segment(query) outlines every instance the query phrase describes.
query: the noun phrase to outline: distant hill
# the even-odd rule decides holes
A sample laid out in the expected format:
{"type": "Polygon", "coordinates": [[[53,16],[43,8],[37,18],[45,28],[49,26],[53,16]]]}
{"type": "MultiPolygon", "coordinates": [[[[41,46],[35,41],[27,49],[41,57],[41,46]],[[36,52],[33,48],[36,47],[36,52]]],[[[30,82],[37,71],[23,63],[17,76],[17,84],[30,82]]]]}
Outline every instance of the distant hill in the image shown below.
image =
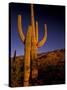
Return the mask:
{"type": "MultiPolygon", "coordinates": [[[[34,84],[33,83],[32,81],[30,84],[30,85],[34,85],[34,86],[37,85],[44,85],[59,84],[64,84],[65,82],[65,50],[64,49],[58,50],[57,50],[49,52],[38,54],[37,62],[38,64],[38,73],[39,71],[37,80],[35,80],[34,84]]],[[[11,60],[11,86],[23,86],[23,81],[24,67],[24,57],[22,56],[16,56],[14,61],[13,57],[11,60]]]]}

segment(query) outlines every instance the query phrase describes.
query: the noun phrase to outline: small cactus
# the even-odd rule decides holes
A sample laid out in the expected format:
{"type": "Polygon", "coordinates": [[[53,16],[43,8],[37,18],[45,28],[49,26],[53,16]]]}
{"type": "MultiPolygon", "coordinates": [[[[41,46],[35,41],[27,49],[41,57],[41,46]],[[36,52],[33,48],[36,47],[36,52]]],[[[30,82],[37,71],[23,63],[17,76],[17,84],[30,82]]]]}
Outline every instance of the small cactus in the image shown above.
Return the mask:
{"type": "Polygon", "coordinates": [[[13,61],[17,60],[16,59],[16,51],[15,49],[14,54],[13,61]]]}

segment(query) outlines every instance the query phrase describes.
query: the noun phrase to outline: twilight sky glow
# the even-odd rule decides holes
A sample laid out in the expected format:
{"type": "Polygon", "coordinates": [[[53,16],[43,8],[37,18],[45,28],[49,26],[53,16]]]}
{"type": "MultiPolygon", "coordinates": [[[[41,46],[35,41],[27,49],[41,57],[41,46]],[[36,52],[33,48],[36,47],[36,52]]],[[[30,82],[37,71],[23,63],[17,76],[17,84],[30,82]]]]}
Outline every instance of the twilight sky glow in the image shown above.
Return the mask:
{"type": "MultiPolygon", "coordinates": [[[[47,30],[48,28],[47,33],[48,33],[47,37],[47,40],[45,44],[40,48],[39,48],[38,52],[40,53],[41,52],[46,52],[54,50],[59,49],[65,48],[65,7],[63,6],[59,6],[43,5],[39,5],[35,4],[34,7],[35,21],[37,20],[39,23],[39,41],[43,38],[44,30],[44,23],[48,24],[47,25],[47,30]]],[[[10,18],[11,32],[11,56],[13,56],[15,49],[17,54],[18,55],[24,55],[24,44],[22,43],[17,31],[18,31],[17,28],[18,30],[17,25],[17,18],[18,14],[21,14],[22,16],[22,25],[24,34],[26,35],[28,25],[30,25],[31,21],[31,17],[30,13],[31,15],[30,8],[30,4],[13,3],[12,3],[10,3],[9,6],[10,17],[9,20],[10,18]]]]}

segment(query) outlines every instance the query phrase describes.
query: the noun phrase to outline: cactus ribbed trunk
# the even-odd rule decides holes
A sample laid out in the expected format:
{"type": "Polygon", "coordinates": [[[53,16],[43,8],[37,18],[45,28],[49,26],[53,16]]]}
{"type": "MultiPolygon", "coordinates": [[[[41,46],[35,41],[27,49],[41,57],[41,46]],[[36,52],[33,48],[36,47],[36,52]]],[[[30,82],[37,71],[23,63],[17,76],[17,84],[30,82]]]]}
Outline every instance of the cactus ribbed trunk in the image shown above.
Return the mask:
{"type": "MultiPolygon", "coordinates": [[[[35,31],[37,27],[35,28],[34,15],[33,9],[33,5],[31,5],[31,19],[32,31],[32,37],[31,44],[32,42],[31,51],[31,60],[32,64],[31,62],[32,66],[31,69],[32,67],[31,71],[32,69],[31,74],[31,79],[33,79],[37,78],[38,73],[38,69],[36,60],[37,58],[37,46],[36,45],[37,41],[35,41],[38,39],[37,34],[37,32],[35,36],[35,31]],[[36,38],[37,36],[37,39],[36,38]]],[[[37,25],[36,24],[36,26],[37,26],[37,25]]]]}
{"type": "Polygon", "coordinates": [[[24,58],[25,62],[24,63],[24,86],[29,86],[29,82],[30,74],[30,57],[31,45],[31,29],[32,29],[30,25],[28,28],[28,29],[26,37],[25,46],[25,52],[24,56],[25,54],[24,58]]]}

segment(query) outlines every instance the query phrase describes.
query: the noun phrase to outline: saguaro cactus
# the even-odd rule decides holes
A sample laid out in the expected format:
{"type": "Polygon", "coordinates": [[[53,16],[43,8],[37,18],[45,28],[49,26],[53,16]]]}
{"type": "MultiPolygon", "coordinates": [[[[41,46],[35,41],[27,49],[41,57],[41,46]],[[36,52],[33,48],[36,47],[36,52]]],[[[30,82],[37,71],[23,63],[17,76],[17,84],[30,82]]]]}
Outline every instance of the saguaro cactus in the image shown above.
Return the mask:
{"type": "Polygon", "coordinates": [[[37,49],[43,45],[44,45],[45,41],[46,43],[47,35],[47,27],[45,23],[44,28],[45,33],[43,38],[39,43],[38,40],[38,23],[36,20],[36,26],[35,23],[34,16],[33,5],[31,5],[31,26],[28,27],[28,29],[26,37],[26,39],[23,33],[22,28],[21,15],[18,15],[18,32],[21,39],[25,46],[25,55],[24,53],[25,56],[24,63],[25,61],[24,66],[24,86],[28,86],[29,84],[28,79],[29,81],[30,74],[31,74],[31,78],[33,79],[37,78],[38,74],[38,69],[36,60],[37,58],[37,49]],[[31,65],[32,65],[30,69],[30,59],[32,63],[31,65]],[[30,70],[32,70],[31,73],[30,73],[30,70]]]}
{"type": "Polygon", "coordinates": [[[29,86],[29,82],[30,74],[30,58],[31,44],[31,35],[32,27],[30,26],[28,26],[28,32],[27,30],[26,40],[25,38],[22,31],[21,30],[21,15],[18,15],[18,31],[22,41],[25,43],[25,47],[24,51],[25,49],[24,58],[24,86],[29,86]]]}
{"type": "Polygon", "coordinates": [[[39,42],[38,41],[38,22],[36,20],[36,25],[35,27],[34,14],[33,5],[31,5],[31,18],[32,32],[32,43],[31,47],[32,45],[31,49],[31,53],[32,67],[32,75],[31,75],[33,80],[35,78],[38,76],[38,69],[36,60],[37,58],[37,49],[43,45],[44,45],[45,41],[46,43],[47,33],[47,28],[46,23],[44,26],[45,30],[44,28],[45,32],[43,39],[39,42]]]}

